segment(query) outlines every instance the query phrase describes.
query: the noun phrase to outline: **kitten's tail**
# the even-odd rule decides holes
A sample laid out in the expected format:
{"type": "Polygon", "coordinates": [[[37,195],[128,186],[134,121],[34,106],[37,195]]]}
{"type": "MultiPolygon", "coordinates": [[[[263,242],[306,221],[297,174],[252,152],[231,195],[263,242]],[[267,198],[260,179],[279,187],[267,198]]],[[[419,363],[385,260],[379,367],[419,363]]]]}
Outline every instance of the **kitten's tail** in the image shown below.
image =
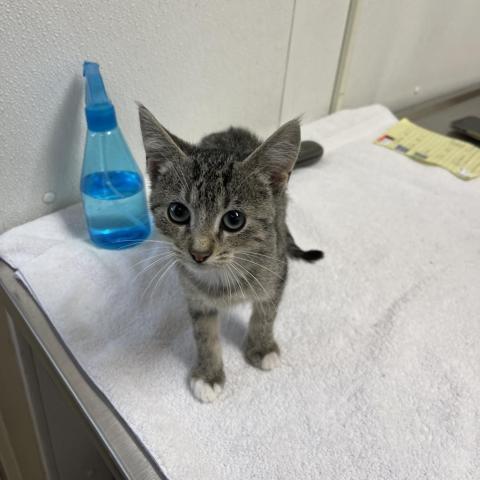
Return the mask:
{"type": "Polygon", "coordinates": [[[300,248],[295,242],[291,234],[287,228],[287,252],[290,257],[295,258],[302,259],[309,262],[314,262],[324,257],[323,251],[317,250],[311,250],[305,251],[300,248]]]}

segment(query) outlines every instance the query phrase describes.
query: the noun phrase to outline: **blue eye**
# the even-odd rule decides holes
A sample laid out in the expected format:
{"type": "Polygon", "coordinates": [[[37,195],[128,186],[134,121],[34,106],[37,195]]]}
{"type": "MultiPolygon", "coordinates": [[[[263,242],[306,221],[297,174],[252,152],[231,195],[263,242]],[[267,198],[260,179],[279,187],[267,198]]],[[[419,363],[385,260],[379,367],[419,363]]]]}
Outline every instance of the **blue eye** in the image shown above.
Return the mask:
{"type": "Polygon", "coordinates": [[[167,211],[169,219],[174,223],[183,225],[189,222],[190,218],[190,213],[187,207],[181,203],[177,202],[172,202],[168,207],[167,211]]]}
{"type": "Polygon", "coordinates": [[[231,210],[226,213],[222,218],[222,224],[224,229],[230,232],[238,231],[244,227],[246,220],[245,216],[242,212],[235,210],[231,210]]]}

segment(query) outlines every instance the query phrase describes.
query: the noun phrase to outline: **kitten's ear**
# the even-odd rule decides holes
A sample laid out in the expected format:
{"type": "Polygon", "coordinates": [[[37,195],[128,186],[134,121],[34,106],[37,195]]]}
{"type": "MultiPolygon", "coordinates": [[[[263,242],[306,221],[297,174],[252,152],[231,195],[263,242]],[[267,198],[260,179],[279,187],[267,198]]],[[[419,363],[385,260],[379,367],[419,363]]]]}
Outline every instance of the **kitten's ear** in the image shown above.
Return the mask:
{"type": "Polygon", "coordinates": [[[266,140],[245,160],[245,164],[250,168],[256,169],[269,175],[272,186],[276,189],[282,189],[286,184],[297,159],[300,147],[301,138],[300,129],[300,122],[298,117],[284,124],[266,140]]]}
{"type": "Polygon", "coordinates": [[[155,182],[159,175],[167,169],[170,162],[183,161],[194,147],[171,134],[160,124],[149,110],[141,104],[139,104],[139,112],[140,124],[147,162],[147,169],[152,182],[155,182]]]}

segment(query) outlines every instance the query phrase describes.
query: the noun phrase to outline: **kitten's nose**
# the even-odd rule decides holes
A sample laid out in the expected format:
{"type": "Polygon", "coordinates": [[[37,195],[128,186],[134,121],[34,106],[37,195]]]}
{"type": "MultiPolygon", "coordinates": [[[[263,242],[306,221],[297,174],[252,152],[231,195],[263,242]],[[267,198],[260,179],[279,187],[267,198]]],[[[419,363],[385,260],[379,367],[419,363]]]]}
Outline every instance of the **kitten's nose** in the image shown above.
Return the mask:
{"type": "Polygon", "coordinates": [[[209,258],[212,252],[210,251],[200,251],[190,250],[190,253],[193,259],[198,263],[202,263],[209,258]]]}

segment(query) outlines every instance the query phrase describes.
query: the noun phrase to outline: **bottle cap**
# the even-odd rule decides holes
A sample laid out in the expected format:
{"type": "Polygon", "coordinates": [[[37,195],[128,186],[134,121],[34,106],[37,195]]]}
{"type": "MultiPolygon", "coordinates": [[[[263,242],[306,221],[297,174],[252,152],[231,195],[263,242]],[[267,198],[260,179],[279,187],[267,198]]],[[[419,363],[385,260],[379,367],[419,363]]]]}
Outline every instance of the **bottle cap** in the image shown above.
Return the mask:
{"type": "Polygon", "coordinates": [[[85,61],[83,68],[83,75],[86,80],[86,85],[85,110],[88,128],[89,130],[97,132],[109,131],[116,128],[117,124],[115,112],[114,108],[106,93],[105,88],[99,69],[99,65],[96,63],[85,61]]]}

